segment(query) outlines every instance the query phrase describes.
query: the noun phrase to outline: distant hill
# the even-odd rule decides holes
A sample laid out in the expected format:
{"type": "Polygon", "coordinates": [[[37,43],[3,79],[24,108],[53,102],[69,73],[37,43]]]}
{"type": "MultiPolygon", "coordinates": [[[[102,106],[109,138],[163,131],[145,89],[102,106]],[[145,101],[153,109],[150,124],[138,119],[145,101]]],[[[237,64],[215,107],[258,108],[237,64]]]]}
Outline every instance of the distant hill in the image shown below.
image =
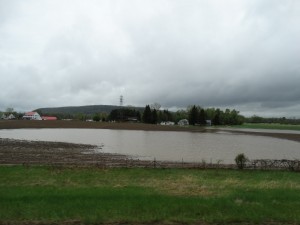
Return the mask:
{"type": "Polygon", "coordinates": [[[107,105],[89,105],[87,106],[74,106],[58,107],[44,108],[40,108],[33,111],[37,111],[40,112],[44,115],[49,114],[53,115],[54,114],[74,114],[81,113],[87,115],[92,115],[96,113],[110,113],[112,110],[122,108],[132,108],[139,111],[143,111],[145,109],[142,107],[125,106],[107,105]]]}

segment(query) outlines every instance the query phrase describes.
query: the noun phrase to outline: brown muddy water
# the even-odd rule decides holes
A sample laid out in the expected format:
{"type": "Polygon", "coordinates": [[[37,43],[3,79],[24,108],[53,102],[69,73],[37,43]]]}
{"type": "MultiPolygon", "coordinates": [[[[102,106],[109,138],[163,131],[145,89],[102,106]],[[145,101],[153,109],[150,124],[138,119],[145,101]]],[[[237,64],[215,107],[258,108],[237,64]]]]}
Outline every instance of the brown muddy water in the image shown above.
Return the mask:
{"type": "Polygon", "coordinates": [[[54,141],[83,144],[97,145],[102,147],[100,151],[106,153],[114,153],[127,155],[139,158],[145,160],[154,160],[152,159],[160,160],[192,162],[199,162],[203,161],[215,163],[220,162],[226,164],[234,163],[235,156],[240,153],[245,153],[249,159],[300,159],[300,142],[274,138],[270,137],[231,133],[226,131],[210,132],[195,132],[149,131],[116,130],[94,129],[14,129],[10,130],[0,130],[0,138],[9,138],[25,140],[54,141]]]}

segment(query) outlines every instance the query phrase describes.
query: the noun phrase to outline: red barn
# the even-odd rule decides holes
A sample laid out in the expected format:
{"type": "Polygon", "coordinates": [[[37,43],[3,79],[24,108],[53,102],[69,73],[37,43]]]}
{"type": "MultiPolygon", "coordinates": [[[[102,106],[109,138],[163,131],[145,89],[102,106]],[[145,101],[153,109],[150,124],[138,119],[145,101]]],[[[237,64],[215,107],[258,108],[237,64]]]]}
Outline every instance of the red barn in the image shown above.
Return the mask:
{"type": "Polygon", "coordinates": [[[57,117],[51,116],[42,116],[42,120],[57,120],[57,117]]]}

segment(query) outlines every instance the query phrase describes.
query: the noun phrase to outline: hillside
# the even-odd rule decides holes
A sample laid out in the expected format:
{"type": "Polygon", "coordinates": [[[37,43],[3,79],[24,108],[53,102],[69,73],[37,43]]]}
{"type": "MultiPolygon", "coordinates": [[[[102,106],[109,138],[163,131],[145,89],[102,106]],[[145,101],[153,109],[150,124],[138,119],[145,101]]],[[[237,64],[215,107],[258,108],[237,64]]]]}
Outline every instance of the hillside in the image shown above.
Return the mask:
{"type": "Polygon", "coordinates": [[[122,107],[125,108],[129,107],[140,111],[144,109],[145,108],[140,107],[126,106],[106,105],[90,105],[86,106],[72,106],[60,107],[44,108],[40,108],[33,111],[38,111],[45,115],[46,114],[75,114],[80,113],[88,115],[92,115],[96,113],[110,113],[112,110],[117,109],[122,107]]]}

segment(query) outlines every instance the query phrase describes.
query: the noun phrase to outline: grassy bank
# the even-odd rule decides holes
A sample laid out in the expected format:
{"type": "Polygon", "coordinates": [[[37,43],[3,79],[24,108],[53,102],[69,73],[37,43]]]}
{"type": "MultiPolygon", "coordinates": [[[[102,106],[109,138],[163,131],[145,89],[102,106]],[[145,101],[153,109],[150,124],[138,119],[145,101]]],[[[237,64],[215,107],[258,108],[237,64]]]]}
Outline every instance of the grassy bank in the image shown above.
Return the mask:
{"type": "Polygon", "coordinates": [[[237,125],[232,127],[238,128],[242,128],[257,129],[270,129],[287,130],[299,130],[300,132],[300,125],[296,125],[282,124],[276,124],[258,123],[246,123],[242,125],[237,125]]]}
{"type": "Polygon", "coordinates": [[[246,222],[257,223],[274,221],[279,223],[286,222],[300,222],[300,174],[288,172],[253,171],[213,170],[148,169],[112,169],[106,170],[94,168],[79,169],[61,168],[35,167],[26,168],[21,166],[10,167],[0,166],[0,223],[11,221],[17,222],[24,221],[58,222],[67,221],[80,221],[84,223],[101,223],[126,221],[132,223],[139,223],[155,221],[161,223],[188,223],[205,222],[210,223],[225,222],[229,224],[233,222],[246,222]]]}

